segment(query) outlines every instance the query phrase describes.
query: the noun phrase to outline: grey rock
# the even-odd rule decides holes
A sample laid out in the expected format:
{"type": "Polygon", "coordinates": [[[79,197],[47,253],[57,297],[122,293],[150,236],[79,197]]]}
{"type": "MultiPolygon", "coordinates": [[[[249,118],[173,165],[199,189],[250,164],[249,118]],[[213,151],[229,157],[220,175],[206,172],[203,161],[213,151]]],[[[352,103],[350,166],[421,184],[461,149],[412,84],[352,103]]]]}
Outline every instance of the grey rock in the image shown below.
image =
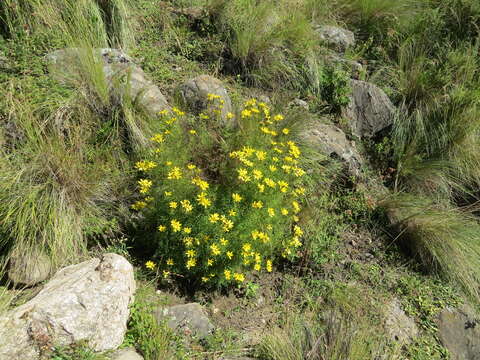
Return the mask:
{"type": "Polygon", "coordinates": [[[317,33],[321,41],[325,42],[329,47],[337,51],[341,52],[345,52],[349,48],[355,45],[355,38],[354,33],[346,29],[341,28],[334,26],[323,25],[319,25],[314,27],[315,32],[317,33]]]}
{"type": "Polygon", "coordinates": [[[401,304],[399,300],[395,298],[385,307],[385,329],[388,336],[392,341],[395,341],[401,344],[407,344],[411,343],[414,338],[418,335],[419,331],[413,319],[407,316],[403,310],[401,304]]]}
{"type": "Polygon", "coordinates": [[[117,350],[107,356],[111,360],[143,360],[144,358],[136,352],[135,348],[131,347],[132,348],[128,348],[117,350]]]}
{"type": "Polygon", "coordinates": [[[460,309],[446,308],[440,313],[437,321],[439,338],[444,346],[449,350],[452,360],[480,360],[480,319],[469,306],[464,306],[460,309]]]}
{"type": "Polygon", "coordinates": [[[204,308],[199,303],[191,303],[187,304],[177,305],[165,308],[166,307],[160,307],[155,310],[154,314],[158,322],[167,321],[168,326],[172,329],[188,335],[191,334],[199,338],[203,338],[213,332],[214,327],[207,316],[204,308]]]}
{"type": "Polygon", "coordinates": [[[234,119],[228,119],[227,114],[232,111],[232,103],[227,91],[222,82],[218,79],[208,75],[200,75],[180,85],[177,90],[181,100],[189,109],[195,113],[199,113],[206,110],[209,104],[207,96],[209,94],[219,95],[224,102],[221,112],[221,117],[222,125],[227,126],[235,126],[236,124],[234,119]]]}
{"type": "Polygon", "coordinates": [[[133,60],[127,55],[120,50],[107,48],[93,50],[93,54],[84,53],[82,57],[82,52],[87,52],[92,50],[73,48],[69,48],[56,51],[46,56],[47,60],[50,65],[50,71],[57,80],[67,83],[79,77],[81,68],[85,66],[92,66],[93,64],[84,64],[85,58],[101,64],[107,85],[115,96],[120,97],[127,96],[136,103],[151,116],[155,116],[161,111],[169,108],[167,100],[158,87],[150,80],[140,67],[134,64],[133,60]]]}
{"type": "Polygon", "coordinates": [[[353,175],[358,176],[361,172],[361,167],[363,163],[363,160],[356,148],[354,143],[348,140],[344,132],[336,126],[317,122],[311,122],[301,134],[301,138],[308,144],[319,150],[329,156],[336,157],[343,161],[347,164],[349,172],[353,175]]]}
{"type": "Polygon", "coordinates": [[[302,108],[308,111],[309,110],[309,106],[307,102],[301,99],[295,99],[288,103],[288,107],[295,107],[302,108]]]}
{"type": "Polygon", "coordinates": [[[350,102],[343,111],[343,116],[348,120],[350,129],[354,135],[364,138],[371,138],[386,128],[393,124],[396,109],[384,91],[379,88],[375,85],[367,82],[356,80],[351,80],[351,87],[352,91],[350,97],[350,102]]]}
{"type": "Polygon", "coordinates": [[[133,299],[135,284],[132,265],[124,258],[115,254],[105,254],[101,259],[97,258],[64,268],[57,272],[37,296],[25,304],[0,316],[0,359],[19,360],[37,360],[43,351],[53,346],[65,346],[85,340],[89,347],[97,351],[113,350],[122,343],[129,314],[129,305],[133,299]]]}
{"type": "Polygon", "coordinates": [[[26,252],[13,251],[9,258],[8,278],[16,285],[33,286],[47,279],[52,269],[52,264],[50,259],[44,252],[37,249],[31,249],[30,251],[26,252]]]}

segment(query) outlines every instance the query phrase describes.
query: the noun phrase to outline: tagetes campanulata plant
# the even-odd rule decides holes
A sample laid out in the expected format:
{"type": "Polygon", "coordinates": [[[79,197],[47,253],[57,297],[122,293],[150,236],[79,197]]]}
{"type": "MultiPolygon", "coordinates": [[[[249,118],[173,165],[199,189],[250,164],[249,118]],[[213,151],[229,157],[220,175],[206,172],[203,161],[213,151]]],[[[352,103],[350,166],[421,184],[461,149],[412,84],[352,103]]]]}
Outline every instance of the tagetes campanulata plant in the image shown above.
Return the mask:
{"type": "Polygon", "coordinates": [[[131,206],[133,210],[144,213],[154,223],[155,231],[152,237],[157,249],[145,265],[148,269],[158,271],[164,278],[181,277],[208,284],[243,283],[249,272],[272,271],[276,259],[283,258],[291,259],[296,256],[302,244],[303,231],[298,224],[302,197],[305,191],[302,185],[305,172],[300,165],[301,152],[296,143],[289,138],[290,130],[282,125],[285,119],[281,114],[271,115],[269,106],[254,99],[247,101],[238,116],[228,112],[227,119],[253,124],[255,132],[248,135],[243,146],[227,153],[228,163],[222,174],[221,182],[207,177],[208,170],[195,162],[195,154],[180,157],[178,151],[195,151],[187,145],[202,141],[201,136],[211,136],[201,125],[220,115],[224,103],[219,96],[210,93],[211,112],[201,114],[189,123],[184,112],[176,108],[159,113],[165,130],[154,135],[151,139],[153,149],[147,159],[136,162],[136,168],[140,175],[138,182],[138,200],[131,206]]]}

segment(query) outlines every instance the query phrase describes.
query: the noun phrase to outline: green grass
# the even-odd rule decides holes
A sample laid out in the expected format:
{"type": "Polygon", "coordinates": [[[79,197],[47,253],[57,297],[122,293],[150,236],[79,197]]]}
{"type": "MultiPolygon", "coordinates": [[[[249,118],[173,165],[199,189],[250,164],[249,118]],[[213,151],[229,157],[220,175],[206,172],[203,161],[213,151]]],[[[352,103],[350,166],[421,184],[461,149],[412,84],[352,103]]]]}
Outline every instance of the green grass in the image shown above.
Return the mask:
{"type": "Polygon", "coordinates": [[[477,302],[479,298],[480,264],[480,226],[477,219],[470,213],[446,206],[437,205],[431,200],[415,196],[399,195],[387,201],[382,205],[391,211],[391,216],[400,233],[399,239],[406,248],[424,265],[425,269],[438,273],[463,290],[477,302]]]}

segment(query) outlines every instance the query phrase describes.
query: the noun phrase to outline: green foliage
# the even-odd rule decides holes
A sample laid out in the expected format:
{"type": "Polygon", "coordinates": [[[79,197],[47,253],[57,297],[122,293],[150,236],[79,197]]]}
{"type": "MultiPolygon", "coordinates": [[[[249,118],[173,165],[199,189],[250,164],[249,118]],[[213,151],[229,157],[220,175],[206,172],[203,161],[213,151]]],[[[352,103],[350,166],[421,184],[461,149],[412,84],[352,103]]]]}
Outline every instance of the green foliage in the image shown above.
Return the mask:
{"type": "Polygon", "coordinates": [[[175,334],[164,324],[159,324],[153,314],[153,307],[160,304],[154,302],[155,296],[155,291],[150,285],[144,285],[137,290],[134,302],[130,309],[131,312],[128,324],[128,328],[123,345],[126,346],[135,346],[146,360],[158,360],[180,358],[181,346],[175,334]]]}
{"type": "MultiPolygon", "coordinates": [[[[151,255],[165,276],[180,275],[194,282],[224,284],[233,281],[241,283],[245,280],[244,272],[265,270],[272,271],[272,262],[277,257],[293,258],[301,244],[300,238],[303,232],[297,224],[300,209],[299,198],[304,192],[302,178],[305,172],[300,166],[300,150],[289,137],[290,129],[283,126],[283,115],[270,115],[270,109],[264,104],[251,100],[247,102],[238,119],[240,123],[238,133],[234,137],[222,134],[217,114],[222,106],[221,99],[208,115],[204,114],[188,121],[180,110],[174,108],[172,114],[164,114],[165,129],[151,139],[158,145],[153,156],[137,163],[137,168],[146,174],[138,181],[141,199],[131,206],[137,210],[143,210],[147,220],[147,231],[155,233],[148,240],[154,247],[151,255]]],[[[219,96],[209,94],[210,100],[215,101],[219,96]]],[[[235,121],[233,114],[227,114],[231,121],[235,121]]]]}
{"type": "Polygon", "coordinates": [[[104,355],[96,353],[92,350],[85,346],[81,344],[77,344],[77,345],[69,347],[58,347],[54,348],[53,354],[51,355],[50,360],[108,360],[108,357],[104,355]]]}

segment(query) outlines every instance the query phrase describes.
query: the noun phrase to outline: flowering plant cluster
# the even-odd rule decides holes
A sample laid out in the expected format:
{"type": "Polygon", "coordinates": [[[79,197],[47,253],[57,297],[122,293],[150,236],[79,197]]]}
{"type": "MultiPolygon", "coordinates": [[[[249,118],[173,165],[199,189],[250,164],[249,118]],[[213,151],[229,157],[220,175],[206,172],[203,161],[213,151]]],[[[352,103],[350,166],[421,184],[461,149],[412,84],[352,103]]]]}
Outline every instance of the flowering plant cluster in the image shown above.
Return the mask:
{"type": "Polygon", "coordinates": [[[162,131],[152,137],[153,149],[145,159],[135,163],[141,177],[138,181],[138,199],[131,208],[142,213],[155,223],[155,233],[152,237],[157,250],[146,264],[147,268],[158,271],[164,278],[179,276],[203,283],[214,284],[243,283],[249,272],[272,271],[275,260],[281,257],[289,259],[295,257],[302,243],[303,230],[298,226],[301,198],[306,190],[302,186],[305,172],[300,165],[301,151],[295,142],[290,139],[290,130],[282,125],[285,121],[282,115],[271,115],[267,105],[253,99],[246,102],[240,114],[226,114],[230,120],[237,120],[244,134],[241,144],[225,150],[225,160],[220,170],[213,172],[210,167],[219,165],[199,161],[196,152],[199,145],[216,136],[205,125],[221,112],[222,100],[216,95],[210,93],[211,110],[190,121],[184,112],[176,108],[161,113],[162,131]]]}

